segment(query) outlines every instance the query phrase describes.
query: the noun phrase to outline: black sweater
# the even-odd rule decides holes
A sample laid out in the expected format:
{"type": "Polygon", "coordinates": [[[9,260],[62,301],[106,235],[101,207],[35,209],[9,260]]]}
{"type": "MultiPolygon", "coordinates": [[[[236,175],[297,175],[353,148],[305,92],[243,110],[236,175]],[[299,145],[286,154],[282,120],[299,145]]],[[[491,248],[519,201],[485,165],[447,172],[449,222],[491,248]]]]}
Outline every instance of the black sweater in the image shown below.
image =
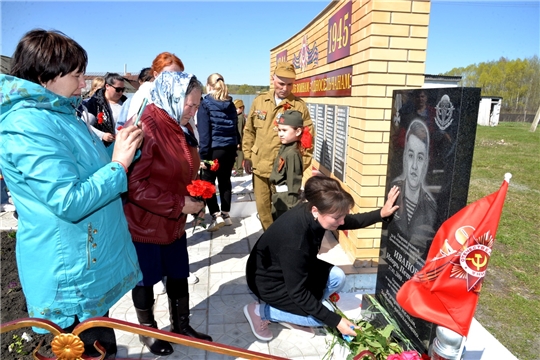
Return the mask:
{"type": "MultiPolygon", "coordinates": [[[[258,240],[247,261],[246,276],[249,288],[260,299],[266,303],[280,310],[303,316],[311,315],[331,327],[336,327],[342,319],[339,315],[327,309],[321,301],[330,271],[333,265],[317,258],[321,243],[326,230],[314,218],[307,203],[301,203],[277,219],[258,240]]],[[[371,212],[345,216],[345,224],[340,226],[338,230],[356,229],[365,227],[381,221],[380,210],[375,210],[371,212]]]]}

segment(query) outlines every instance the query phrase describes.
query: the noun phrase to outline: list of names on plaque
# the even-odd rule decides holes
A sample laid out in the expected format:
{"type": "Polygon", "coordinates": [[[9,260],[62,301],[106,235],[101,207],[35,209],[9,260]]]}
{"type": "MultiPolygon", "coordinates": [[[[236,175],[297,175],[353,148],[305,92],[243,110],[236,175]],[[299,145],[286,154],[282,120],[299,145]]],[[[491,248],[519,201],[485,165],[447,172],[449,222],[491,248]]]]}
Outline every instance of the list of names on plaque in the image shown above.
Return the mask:
{"type": "Polygon", "coordinates": [[[325,104],[316,104],[316,115],[314,121],[316,123],[316,127],[317,131],[315,143],[315,151],[314,151],[316,155],[315,160],[319,162],[321,165],[325,166],[323,162],[323,149],[325,134],[324,124],[325,124],[325,104]]]}
{"type": "Polygon", "coordinates": [[[346,168],[347,146],[349,107],[345,106],[318,104],[307,104],[316,134],[314,142],[314,160],[334,174],[340,181],[345,182],[346,168]]]}
{"type": "Polygon", "coordinates": [[[333,171],[334,140],[335,124],[335,106],[331,105],[326,105],[325,128],[325,133],[323,147],[323,161],[324,165],[328,170],[333,171]]]}
{"type": "Polygon", "coordinates": [[[343,182],[345,181],[346,158],[347,156],[347,143],[348,115],[348,106],[337,106],[336,109],[335,136],[334,173],[337,178],[343,182]]]}

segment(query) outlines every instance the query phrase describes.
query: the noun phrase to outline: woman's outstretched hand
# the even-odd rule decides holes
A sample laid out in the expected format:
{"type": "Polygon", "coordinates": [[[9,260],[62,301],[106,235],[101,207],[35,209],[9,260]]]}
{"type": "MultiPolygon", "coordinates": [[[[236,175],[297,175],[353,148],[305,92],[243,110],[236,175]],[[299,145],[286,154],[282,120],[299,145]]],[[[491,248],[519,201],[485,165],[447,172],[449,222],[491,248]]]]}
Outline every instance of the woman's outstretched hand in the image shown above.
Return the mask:
{"type": "Polygon", "coordinates": [[[131,165],[136,151],[141,145],[143,140],[143,131],[138,127],[134,126],[130,126],[120,130],[117,134],[115,138],[114,148],[112,157],[112,161],[116,161],[121,163],[127,168],[131,165]]]}
{"type": "Polygon", "coordinates": [[[388,217],[394,213],[399,207],[398,205],[394,205],[400,192],[399,187],[395,186],[393,186],[390,190],[388,194],[388,198],[384,206],[382,207],[381,212],[381,217],[384,218],[388,217]]]}
{"type": "Polygon", "coordinates": [[[355,337],[357,335],[354,329],[358,329],[359,327],[354,324],[347,319],[342,317],[341,321],[340,322],[337,326],[337,330],[340,331],[343,335],[347,335],[355,337]]]}

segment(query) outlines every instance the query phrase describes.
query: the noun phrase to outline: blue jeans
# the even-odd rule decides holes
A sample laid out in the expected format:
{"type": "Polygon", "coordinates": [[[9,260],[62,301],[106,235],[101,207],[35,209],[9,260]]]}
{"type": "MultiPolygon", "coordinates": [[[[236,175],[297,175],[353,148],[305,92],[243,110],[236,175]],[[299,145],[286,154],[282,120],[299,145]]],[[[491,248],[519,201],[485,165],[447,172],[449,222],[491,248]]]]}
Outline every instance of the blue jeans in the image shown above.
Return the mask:
{"type": "MultiPolygon", "coordinates": [[[[261,302],[260,306],[261,320],[268,320],[272,322],[285,322],[298,325],[310,327],[320,327],[325,326],[325,324],[311,315],[306,316],[298,315],[277,309],[263,302],[261,302]]],[[[338,292],[345,286],[345,274],[339,267],[335,266],[331,270],[329,276],[323,295],[322,304],[332,311],[334,310],[328,302],[327,300],[332,293],[338,292]]]]}
{"type": "Polygon", "coordinates": [[[1,175],[1,170],[0,172],[0,178],[1,176],[0,185],[0,204],[7,204],[9,203],[8,198],[9,200],[9,197],[7,193],[7,188],[4,180],[2,176],[1,175]]]}

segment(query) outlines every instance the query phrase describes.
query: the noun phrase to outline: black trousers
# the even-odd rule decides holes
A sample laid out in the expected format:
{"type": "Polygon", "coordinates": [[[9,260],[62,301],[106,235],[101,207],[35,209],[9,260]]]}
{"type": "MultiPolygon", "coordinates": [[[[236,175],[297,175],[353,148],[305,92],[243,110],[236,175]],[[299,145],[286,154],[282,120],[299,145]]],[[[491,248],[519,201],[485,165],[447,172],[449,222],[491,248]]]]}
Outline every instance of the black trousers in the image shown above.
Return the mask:
{"type": "MultiPolygon", "coordinates": [[[[210,160],[218,159],[219,169],[216,171],[209,171],[209,165],[207,165],[207,169],[202,171],[201,179],[214,184],[217,177],[221,204],[221,211],[229,212],[231,208],[232,187],[231,180],[231,173],[235,163],[236,153],[236,146],[230,146],[222,148],[212,148],[210,156],[210,160]]],[[[215,193],[212,198],[208,199],[207,203],[210,214],[213,214],[220,211],[220,210],[215,193]]]]}
{"type": "MultiPolygon", "coordinates": [[[[105,359],[114,359],[117,352],[117,344],[114,329],[105,327],[95,327],[86,330],[79,334],[79,338],[83,341],[85,350],[84,353],[89,356],[96,357],[100,355],[94,346],[94,342],[98,341],[100,345],[104,347],[106,351],[105,359]]],[[[63,329],[65,333],[72,333],[73,330],[80,322],[77,316],[75,316],[75,320],[73,324],[67,328],[63,329]]],[[[107,312],[103,317],[108,317],[109,313],[107,312]]]]}
{"type": "MultiPolygon", "coordinates": [[[[132,291],[132,298],[135,308],[143,310],[151,309],[154,304],[154,299],[153,286],[141,286],[137,285],[132,291]]],[[[167,296],[171,299],[178,299],[189,295],[189,290],[187,280],[187,278],[177,279],[172,278],[168,277],[166,284],[167,296]]]]}

